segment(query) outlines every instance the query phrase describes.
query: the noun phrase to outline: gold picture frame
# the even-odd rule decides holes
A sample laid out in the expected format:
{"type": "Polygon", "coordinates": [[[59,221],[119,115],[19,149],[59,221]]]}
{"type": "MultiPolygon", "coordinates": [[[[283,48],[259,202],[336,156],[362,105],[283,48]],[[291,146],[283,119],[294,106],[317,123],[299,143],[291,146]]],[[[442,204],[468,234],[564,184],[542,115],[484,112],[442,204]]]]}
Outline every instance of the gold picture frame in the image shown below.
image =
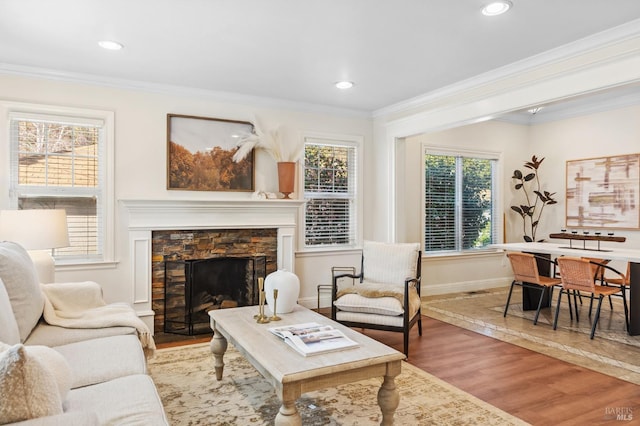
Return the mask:
{"type": "Polygon", "coordinates": [[[599,228],[622,229],[640,229],[640,210],[638,205],[640,188],[640,154],[627,154],[622,155],[566,161],[566,228],[599,228]]]}
{"type": "Polygon", "coordinates": [[[237,144],[240,139],[254,131],[254,126],[251,122],[173,114],[167,114],[167,190],[253,192],[255,184],[254,155],[253,151],[245,158],[237,163],[233,161],[233,155],[237,149],[237,144]]]}

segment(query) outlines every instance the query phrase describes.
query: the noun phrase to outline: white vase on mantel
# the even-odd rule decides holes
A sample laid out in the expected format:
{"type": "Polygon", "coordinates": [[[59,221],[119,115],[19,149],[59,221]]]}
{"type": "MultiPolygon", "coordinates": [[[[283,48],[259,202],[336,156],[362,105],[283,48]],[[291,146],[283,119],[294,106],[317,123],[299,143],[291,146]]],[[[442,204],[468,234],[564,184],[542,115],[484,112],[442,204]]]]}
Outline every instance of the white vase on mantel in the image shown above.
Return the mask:
{"type": "Polygon", "coordinates": [[[297,304],[300,288],[300,282],[298,277],[294,273],[281,269],[266,276],[264,283],[264,287],[266,302],[273,315],[291,313],[297,304]],[[276,305],[277,312],[274,313],[274,289],[278,289],[278,295],[276,305]]]}

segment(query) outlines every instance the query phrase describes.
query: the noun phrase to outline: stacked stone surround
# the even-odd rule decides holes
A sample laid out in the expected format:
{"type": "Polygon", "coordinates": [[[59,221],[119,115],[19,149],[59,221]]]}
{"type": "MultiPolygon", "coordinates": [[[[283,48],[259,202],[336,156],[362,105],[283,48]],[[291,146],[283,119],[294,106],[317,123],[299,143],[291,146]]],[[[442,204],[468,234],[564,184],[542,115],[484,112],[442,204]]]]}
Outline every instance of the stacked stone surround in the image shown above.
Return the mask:
{"type": "Polygon", "coordinates": [[[243,257],[266,256],[266,274],[277,271],[277,228],[243,229],[181,230],[165,230],[152,232],[152,308],[155,313],[154,324],[154,332],[161,332],[164,328],[164,261],[171,260],[206,259],[220,257],[243,257]]]}

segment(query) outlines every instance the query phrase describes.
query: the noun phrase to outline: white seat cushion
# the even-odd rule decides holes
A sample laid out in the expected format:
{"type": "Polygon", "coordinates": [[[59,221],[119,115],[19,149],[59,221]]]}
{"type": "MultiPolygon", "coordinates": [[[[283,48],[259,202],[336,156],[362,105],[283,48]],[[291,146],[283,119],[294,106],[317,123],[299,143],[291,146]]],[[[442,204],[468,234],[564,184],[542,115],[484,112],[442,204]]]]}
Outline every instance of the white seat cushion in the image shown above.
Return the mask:
{"type": "MultiPolygon", "coordinates": [[[[340,295],[334,303],[339,310],[343,311],[391,316],[402,316],[404,313],[403,303],[399,300],[403,299],[404,285],[392,285],[366,282],[344,290],[346,294],[340,295]],[[388,295],[391,292],[395,293],[398,296],[388,295]],[[379,297],[370,297],[379,294],[379,297]]],[[[409,286],[409,318],[413,318],[419,309],[421,302],[420,298],[415,287],[409,286]]]]}
{"type": "Polygon", "coordinates": [[[403,316],[395,316],[371,314],[355,312],[339,311],[336,314],[336,320],[340,322],[346,321],[347,322],[355,322],[359,323],[381,325],[385,326],[402,327],[403,325],[403,316]]]}
{"type": "Polygon", "coordinates": [[[75,328],[66,328],[47,324],[42,320],[35,328],[24,343],[27,345],[43,345],[52,347],[99,338],[121,335],[130,335],[137,336],[136,329],[132,327],[127,327],[123,326],[119,327],[89,328],[85,329],[75,328]]]}
{"type": "Polygon", "coordinates": [[[100,425],[126,425],[164,426],[168,425],[160,399],[151,377],[145,374],[127,376],[90,386],[72,389],[63,405],[65,413],[81,412],[87,410],[87,406],[96,414],[100,425]]]}
{"type": "Polygon", "coordinates": [[[71,389],[103,382],[128,375],[141,374],[146,374],[146,363],[144,353],[138,338],[133,335],[122,335],[95,339],[59,346],[53,348],[64,357],[72,368],[71,372],[72,378],[71,389]]]}

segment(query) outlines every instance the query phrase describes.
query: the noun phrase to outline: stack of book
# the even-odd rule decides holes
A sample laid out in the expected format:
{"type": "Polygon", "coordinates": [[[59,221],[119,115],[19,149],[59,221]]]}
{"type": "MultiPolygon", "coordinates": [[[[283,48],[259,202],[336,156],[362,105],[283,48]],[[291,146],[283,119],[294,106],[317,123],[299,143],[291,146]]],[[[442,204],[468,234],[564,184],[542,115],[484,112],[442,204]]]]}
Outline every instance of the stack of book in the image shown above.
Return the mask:
{"type": "Polygon", "coordinates": [[[272,333],[283,339],[290,346],[302,355],[306,356],[320,354],[357,347],[359,344],[346,336],[343,332],[328,325],[324,325],[316,323],[303,323],[287,326],[277,327],[269,329],[272,333]]]}

